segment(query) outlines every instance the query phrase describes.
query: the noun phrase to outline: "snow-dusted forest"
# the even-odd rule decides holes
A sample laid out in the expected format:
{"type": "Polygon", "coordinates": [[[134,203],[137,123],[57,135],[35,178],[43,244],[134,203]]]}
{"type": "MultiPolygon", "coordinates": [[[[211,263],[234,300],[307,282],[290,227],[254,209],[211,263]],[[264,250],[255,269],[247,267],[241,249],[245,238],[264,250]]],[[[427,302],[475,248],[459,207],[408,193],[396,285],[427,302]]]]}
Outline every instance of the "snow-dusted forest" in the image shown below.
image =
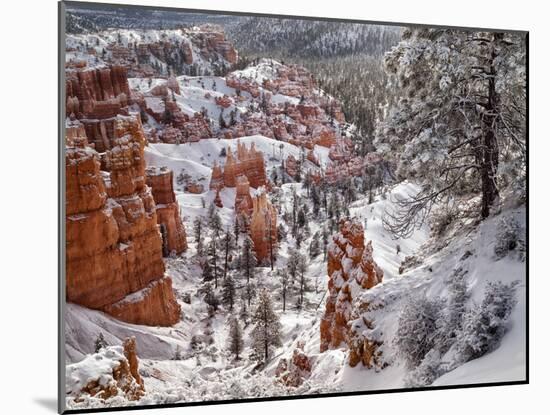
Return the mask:
{"type": "Polygon", "coordinates": [[[518,382],[526,379],[527,152],[526,51],[525,34],[324,22],[150,11],[120,7],[113,11],[76,8],[67,10],[66,57],[66,233],[65,383],[67,408],[76,409],[502,382],[518,382]]]}

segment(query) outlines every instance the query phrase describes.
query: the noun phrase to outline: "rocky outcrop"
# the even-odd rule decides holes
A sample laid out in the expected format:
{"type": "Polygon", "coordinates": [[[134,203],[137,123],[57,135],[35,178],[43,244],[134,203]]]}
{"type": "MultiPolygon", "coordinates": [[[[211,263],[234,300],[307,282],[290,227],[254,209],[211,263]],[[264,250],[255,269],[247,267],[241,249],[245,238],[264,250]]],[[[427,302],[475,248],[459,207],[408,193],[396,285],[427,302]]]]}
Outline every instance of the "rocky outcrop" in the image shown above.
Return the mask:
{"type": "Polygon", "coordinates": [[[80,362],[66,366],[66,394],[77,402],[81,401],[86,396],[91,396],[103,400],[118,396],[123,396],[127,399],[133,401],[139,400],[145,393],[144,383],[139,373],[139,362],[136,351],[136,342],[134,337],[125,339],[122,346],[108,346],[89,356],[80,362]]]}
{"type": "Polygon", "coordinates": [[[161,234],[163,242],[163,255],[167,256],[173,252],[177,254],[184,252],[187,248],[187,243],[185,229],[181,219],[179,205],[176,199],[173,188],[173,172],[165,167],[160,168],[156,167],[148,167],[146,171],[147,180],[147,185],[151,187],[156,206],[157,221],[161,228],[161,234]]]}
{"type": "Polygon", "coordinates": [[[204,187],[202,184],[191,181],[185,185],[184,190],[189,193],[196,194],[200,194],[204,192],[204,187]]]}
{"type": "Polygon", "coordinates": [[[220,97],[216,97],[215,100],[216,105],[221,107],[224,108],[229,108],[232,104],[233,103],[231,99],[226,95],[224,95],[220,97]]]}
{"type": "Polygon", "coordinates": [[[288,175],[292,178],[296,177],[298,171],[299,165],[298,167],[298,162],[295,157],[291,154],[292,155],[289,155],[285,161],[285,170],[288,175]]]}
{"type": "Polygon", "coordinates": [[[200,27],[192,29],[188,32],[192,41],[200,50],[200,54],[207,59],[211,59],[218,54],[230,64],[236,64],[238,56],[236,51],[231,43],[225,39],[225,35],[221,27],[214,25],[204,25],[200,27]]]}
{"type": "Polygon", "coordinates": [[[276,210],[269,201],[265,192],[261,192],[260,194],[255,196],[253,200],[253,208],[250,220],[250,236],[254,244],[254,248],[257,260],[261,263],[266,260],[270,259],[272,254],[274,257],[277,241],[277,214],[276,210]]]}
{"type": "MultiPolygon", "coordinates": [[[[89,147],[81,125],[76,120],[67,126],[66,171],[66,301],[107,312],[112,311],[112,305],[164,278],[164,264],[162,258],[162,240],[157,223],[156,208],[150,188],[145,184],[144,137],[139,118],[118,116],[113,119],[113,136],[107,136],[109,148],[101,157],[95,150],[89,147]]],[[[145,320],[141,314],[133,314],[133,308],[119,309],[116,317],[127,322],[169,326],[179,321],[179,307],[171,290],[162,289],[163,295],[143,296],[143,308],[152,311],[145,320]],[[152,306],[153,301],[158,301],[157,306],[152,306]]]]}
{"type": "Polygon", "coordinates": [[[213,202],[218,208],[222,208],[223,207],[223,203],[220,196],[220,192],[218,188],[216,191],[216,194],[213,202]]]}
{"type": "Polygon", "coordinates": [[[237,176],[236,188],[235,207],[235,213],[238,215],[245,215],[247,218],[251,215],[253,207],[253,202],[252,198],[250,194],[250,185],[246,176],[237,176]]]}
{"type": "Polygon", "coordinates": [[[362,291],[367,290],[381,282],[383,277],[383,272],[374,261],[372,255],[372,242],[365,244],[363,226],[358,222],[346,219],[341,221],[339,233],[334,235],[328,249],[328,297],[326,303],[325,312],[321,322],[320,330],[321,342],[320,346],[321,352],[338,347],[345,343],[349,346],[351,342],[348,323],[353,311],[353,302],[362,291]]]}
{"type": "Polygon", "coordinates": [[[303,384],[305,379],[309,378],[312,368],[310,358],[305,353],[303,349],[305,344],[299,342],[297,346],[294,350],[292,358],[288,359],[284,358],[280,359],[275,372],[275,375],[281,383],[288,387],[296,388],[303,384]]]}
{"type": "Polygon", "coordinates": [[[66,111],[67,115],[74,114],[79,118],[102,119],[112,117],[123,112],[123,109],[127,106],[130,93],[127,77],[127,70],[122,66],[115,65],[110,67],[69,70],[66,71],[66,111]]]}
{"type": "Polygon", "coordinates": [[[104,308],[105,312],[121,320],[127,320],[127,316],[131,316],[132,323],[136,324],[151,325],[165,325],[159,323],[157,316],[162,316],[170,325],[180,320],[180,307],[174,299],[174,294],[172,288],[172,280],[168,277],[164,277],[154,281],[144,288],[127,296],[121,300],[104,308]]]}
{"type": "Polygon", "coordinates": [[[216,161],[215,160],[212,170],[210,184],[209,186],[211,190],[218,190],[223,188],[224,186],[224,179],[223,172],[222,168],[218,165],[216,161]]]}
{"type": "Polygon", "coordinates": [[[223,172],[224,182],[224,186],[229,187],[235,187],[238,176],[242,175],[246,176],[249,182],[250,186],[256,188],[267,185],[267,180],[263,155],[261,151],[256,150],[254,142],[249,148],[244,144],[238,142],[237,147],[236,158],[230,148],[227,151],[227,157],[223,172]]]}

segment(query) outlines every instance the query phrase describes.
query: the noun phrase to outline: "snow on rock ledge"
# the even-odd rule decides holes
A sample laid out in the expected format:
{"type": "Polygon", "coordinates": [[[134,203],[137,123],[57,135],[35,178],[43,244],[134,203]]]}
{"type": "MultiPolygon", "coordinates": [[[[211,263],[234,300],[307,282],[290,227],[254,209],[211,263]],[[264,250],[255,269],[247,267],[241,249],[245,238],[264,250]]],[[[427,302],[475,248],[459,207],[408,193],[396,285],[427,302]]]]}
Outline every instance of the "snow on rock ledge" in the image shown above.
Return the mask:
{"type": "Polygon", "coordinates": [[[144,383],[139,373],[139,363],[136,353],[136,343],[135,338],[127,338],[121,346],[110,346],[103,348],[97,353],[89,355],[83,360],[77,363],[66,366],[66,391],[68,399],[77,403],[90,398],[100,399],[104,401],[115,397],[120,396],[132,401],[139,400],[145,393],[144,383]]]}
{"type": "Polygon", "coordinates": [[[371,241],[365,245],[363,225],[353,220],[341,220],[340,225],[340,232],[334,235],[328,249],[328,295],[325,312],[320,327],[321,342],[320,347],[321,352],[334,348],[338,348],[344,342],[351,346],[348,323],[352,314],[352,304],[362,291],[369,289],[381,282],[383,277],[383,272],[374,261],[372,255],[373,251],[371,241]]]}

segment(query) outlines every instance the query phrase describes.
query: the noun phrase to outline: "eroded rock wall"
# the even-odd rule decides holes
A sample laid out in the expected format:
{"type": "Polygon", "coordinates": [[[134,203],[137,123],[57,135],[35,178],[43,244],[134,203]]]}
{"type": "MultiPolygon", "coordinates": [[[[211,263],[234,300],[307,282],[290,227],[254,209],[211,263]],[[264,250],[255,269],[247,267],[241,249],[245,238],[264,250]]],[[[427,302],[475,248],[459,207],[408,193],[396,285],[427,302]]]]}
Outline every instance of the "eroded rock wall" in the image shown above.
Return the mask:
{"type": "Polygon", "coordinates": [[[367,290],[380,283],[383,278],[383,272],[373,260],[372,240],[365,244],[363,226],[358,222],[345,219],[340,222],[339,232],[333,236],[328,248],[328,297],[326,301],[325,312],[321,322],[320,334],[321,338],[320,352],[346,344],[348,348],[351,343],[348,323],[352,315],[354,301],[362,291],[367,290]]]}

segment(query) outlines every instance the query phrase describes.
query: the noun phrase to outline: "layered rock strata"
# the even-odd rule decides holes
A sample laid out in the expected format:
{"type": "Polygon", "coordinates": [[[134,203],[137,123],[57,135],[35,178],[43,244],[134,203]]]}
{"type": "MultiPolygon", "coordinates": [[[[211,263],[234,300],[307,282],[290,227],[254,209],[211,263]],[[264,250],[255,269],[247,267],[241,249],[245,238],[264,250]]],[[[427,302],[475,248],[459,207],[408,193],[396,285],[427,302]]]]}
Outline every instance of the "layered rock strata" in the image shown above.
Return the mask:
{"type": "Polygon", "coordinates": [[[76,121],[67,125],[66,169],[66,301],[115,314],[117,318],[132,323],[167,326],[176,323],[180,317],[179,306],[176,301],[165,271],[162,255],[162,240],[157,223],[156,207],[151,190],[145,183],[145,164],[143,155],[145,140],[139,118],[119,115],[113,119],[113,136],[109,138],[109,149],[101,155],[89,146],[82,125],[76,121]],[[126,299],[134,305],[130,307],[113,307],[126,299]],[[127,297],[146,288],[152,288],[139,296],[127,297]]]}
{"type": "Polygon", "coordinates": [[[174,252],[178,254],[187,250],[187,243],[185,229],[181,219],[179,205],[176,199],[173,187],[173,172],[165,167],[160,168],[156,167],[148,167],[146,170],[147,184],[152,190],[153,197],[155,201],[157,218],[158,223],[161,227],[161,234],[163,242],[163,253],[165,257],[174,252]]]}
{"type": "Polygon", "coordinates": [[[383,273],[373,259],[372,240],[365,244],[363,226],[357,222],[345,219],[341,221],[339,232],[333,236],[328,248],[328,297],[326,301],[325,312],[321,321],[320,332],[321,339],[320,348],[321,352],[334,348],[338,348],[344,343],[349,347],[351,343],[350,330],[348,325],[353,311],[353,302],[364,290],[368,290],[382,281],[383,273]]]}

